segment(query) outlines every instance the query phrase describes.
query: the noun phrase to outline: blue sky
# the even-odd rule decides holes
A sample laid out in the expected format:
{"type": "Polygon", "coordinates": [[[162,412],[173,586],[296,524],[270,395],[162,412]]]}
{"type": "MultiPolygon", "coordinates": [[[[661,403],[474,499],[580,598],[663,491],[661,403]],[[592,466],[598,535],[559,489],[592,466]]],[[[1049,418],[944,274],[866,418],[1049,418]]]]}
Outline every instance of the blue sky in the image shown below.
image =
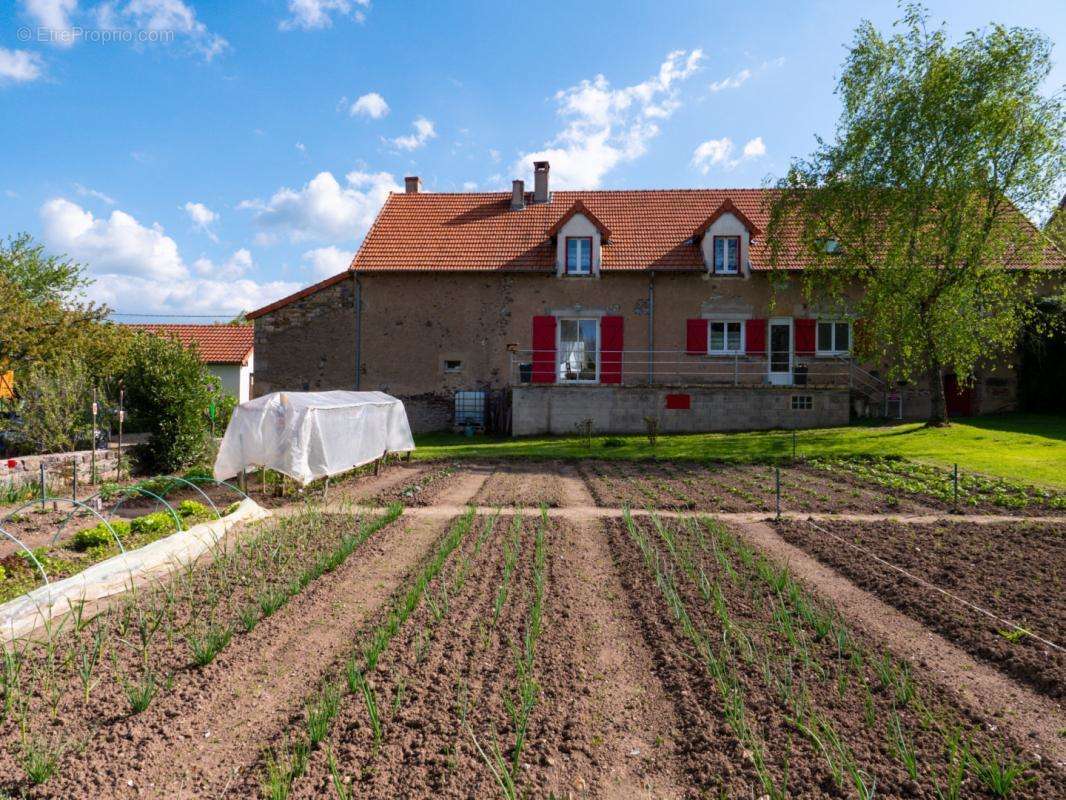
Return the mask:
{"type": "MultiPolygon", "coordinates": [[[[514,177],[526,177],[534,155],[546,155],[552,163],[552,187],[608,188],[757,186],[782,174],[791,158],[811,151],[816,134],[831,135],[838,111],[834,83],[855,27],[864,16],[885,30],[900,13],[894,2],[737,3],[713,2],[466,3],[329,0],[0,0],[0,234],[24,231],[86,264],[97,281],[89,293],[121,313],[229,316],[270,301],[345,268],[386,194],[415,173],[428,191],[504,190],[514,177]]],[[[1061,46],[1066,44],[1066,11],[1061,2],[970,2],[930,2],[933,19],[947,21],[953,36],[992,21],[1039,28],[1061,46]]],[[[1047,91],[1066,85],[1066,68],[1057,62],[1047,91]]]]}

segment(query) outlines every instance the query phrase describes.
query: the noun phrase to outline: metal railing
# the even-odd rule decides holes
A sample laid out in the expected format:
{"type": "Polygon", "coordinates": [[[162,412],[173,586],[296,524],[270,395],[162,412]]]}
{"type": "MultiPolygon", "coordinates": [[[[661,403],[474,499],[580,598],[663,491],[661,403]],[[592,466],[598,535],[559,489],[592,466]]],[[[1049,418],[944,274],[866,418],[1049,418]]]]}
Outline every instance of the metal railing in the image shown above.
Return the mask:
{"type": "Polygon", "coordinates": [[[867,395],[879,405],[886,390],[885,382],[859,365],[848,355],[819,355],[777,351],[764,354],[733,353],[716,355],[694,354],[676,350],[628,350],[599,353],[598,358],[589,360],[574,358],[572,363],[554,351],[527,350],[510,351],[510,381],[512,385],[546,383],[584,385],[601,383],[605,373],[621,377],[613,383],[630,386],[666,385],[803,386],[822,388],[848,388],[867,395]]]}

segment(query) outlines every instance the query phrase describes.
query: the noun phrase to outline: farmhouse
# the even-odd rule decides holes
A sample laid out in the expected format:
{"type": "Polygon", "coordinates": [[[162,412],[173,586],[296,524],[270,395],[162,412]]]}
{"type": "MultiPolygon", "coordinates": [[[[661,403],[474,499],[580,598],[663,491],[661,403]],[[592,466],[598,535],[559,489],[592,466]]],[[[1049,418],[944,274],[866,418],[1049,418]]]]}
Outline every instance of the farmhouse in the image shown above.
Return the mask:
{"type": "Polygon", "coordinates": [[[194,324],[128,324],[132,328],[175,339],[187,347],[195,343],[200,359],[211,374],[220,379],[223,391],[236,398],[239,403],[251,399],[254,364],[253,330],[251,325],[194,324]]]}
{"type": "MultiPolygon", "coordinates": [[[[653,419],[662,431],[729,430],[845,424],[852,415],[921,416],[929,411],[929,393],[920,386],[888,386],[874,366],[855,363],[850,352],[861,327],[848,303],[808,302],[798,279],[804,260],[797,241],[786,255],[785,269],[773,271],[764,237],[772,191],[759,189],[550,191],[548,162],[536,162],[532,193],[517,179],[511,193],[425,193],[417,177],[406,178],[406,191],[389,196],[348,270],[255,311],[256,392],[352,388],[383,390],[404,400],[415,431],[442,429],[469,422],[509,429],[515,434],[572,431],[589,423],[598,432],[639,432],[653,419]]],[[[949,410],[956,415],[1009,409],[1015,404],[1016,378],[1009,366],[989,368],[972,387],[962,387],[947,375],[949,410]]]]}

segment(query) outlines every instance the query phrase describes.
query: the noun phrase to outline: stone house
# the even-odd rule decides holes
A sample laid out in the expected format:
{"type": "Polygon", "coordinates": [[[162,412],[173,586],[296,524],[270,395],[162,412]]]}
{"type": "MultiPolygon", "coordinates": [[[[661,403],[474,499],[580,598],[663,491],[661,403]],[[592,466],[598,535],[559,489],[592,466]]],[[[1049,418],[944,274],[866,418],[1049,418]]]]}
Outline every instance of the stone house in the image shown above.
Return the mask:
{"type": "MultiPolygon", "coordinates": [[[[417,177],[406,178],[406,191],[389,196],[348,270],[246,315],[255,327],[256,393],[342,388],[381,389],[404,400],[415,431],[446,429],[456,424],[456,403],[486,393],[507,398],[512,433],[571,432],[589,421],[596,432],[641,432],[651,417],[662,431],[740,430],[845,424],[855,414],[913,417],[926,414],[930,397],[919,387],[889,387],[874,369],[851,360],[856,320],[849,306],[811,303],[801,290],[799,247],[792,268],[773,272],[762,234],[768,220],[768,189],[550,191],[548,162],[535,163],[533,192],[516,180],[511,193],[425,193],[417,177]]],[[[966,389],[947,379],[952,412],[965,414],[1008,409],[1015,401],[1013,372],[1000,367],[966,389]]]]}

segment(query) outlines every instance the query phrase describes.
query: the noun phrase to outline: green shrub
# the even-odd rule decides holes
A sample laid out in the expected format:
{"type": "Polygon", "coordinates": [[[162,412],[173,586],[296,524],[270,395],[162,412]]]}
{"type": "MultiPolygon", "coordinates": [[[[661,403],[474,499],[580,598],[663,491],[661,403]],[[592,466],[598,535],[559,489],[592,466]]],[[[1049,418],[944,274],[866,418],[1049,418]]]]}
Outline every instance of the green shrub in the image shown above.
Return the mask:
{"type": "Polygon", "coordinates": [[[205,517],[210,515],[209,509],[203,504],[196,501],[187,499],[182,501],[178,504],[177,511],[180,516],[184,518],[193,517],[205,517]]]}
{"type": "Polygon", "coordinates": [[[157,538],[176,531],[177,527],[173,516],[168,511],[159,511],[133,519],[130,523],[130,529],[135,534],[152,538],[157,538]]]}
{"type": "Polygon", "coordinates": [[[240,501],[235,501],[229,505],[223,510],[222,515],[227,516],[233,513],[237,510],[240,505],[240,501]]]}
{"type": "Polygon", "coordinates": [[[105,547],[113,543],[114,539],[110,532],[102,524],[94,527],[79,531],[74,536],[72,542],[73,549],[83,552],[91,548],[100,546],[105,547]]]}
{"type": "MultiPolygon", "coordinates": [[[[109,548],[115,544],[115,538],[102,522],[93,527],[77,532],[72,539],[72,548],[78,551],[86,551],[94,547],[109,548]]],[[[117,519],[110,522],[111,527],[120,540],[128,539],[131,529],[129,521],[117,519]]]]}
{"type": "Polygon", "coordinates": [[[195,483],[201,481],[213,482],[214,478],[211,468],[200,466],[196,466],[186,471],[182,476],[185,479],[195,483]]]}
{"type": "Polygon", "coordinates": [[[205,461],[209,454],[211,422],[207,414],[212,404],[219,408],[223,395],[219,380],[211,374],[201,362],[195,347],[186,348],[175,340],[151,334],[143,334],[136,337],[130,349],[130,366],[123,375],[131,414],[149,435],[149,440],[138,449],[142,466],[155,472],[172,472],[205,461]]]}
{"type": "Polygon", "coordinates": [[[623,439],[615,437],[612,437],[603,439],[602,446],[606,448],[615,448],[622,447],[626,444],[623,439]]]}

